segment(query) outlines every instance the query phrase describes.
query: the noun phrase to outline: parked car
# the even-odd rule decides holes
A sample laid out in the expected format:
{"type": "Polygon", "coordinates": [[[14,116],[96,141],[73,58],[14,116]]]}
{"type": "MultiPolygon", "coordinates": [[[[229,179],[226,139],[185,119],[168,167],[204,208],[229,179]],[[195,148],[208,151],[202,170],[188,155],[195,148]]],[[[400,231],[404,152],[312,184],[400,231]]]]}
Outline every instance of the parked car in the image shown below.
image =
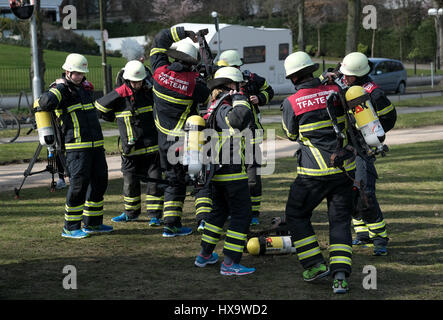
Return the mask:
{"type": "Polygon", "coordinates": [[[401,61],[396,60],[392,59],[380,58],[369,58],[369,61],[374,64],[373,68],[370,74],[370,76],[376,84],[380,86],[383,91],[387,92],[393,92],[401,94],[405,92],[407,80],[407,73],[401,61]]]}

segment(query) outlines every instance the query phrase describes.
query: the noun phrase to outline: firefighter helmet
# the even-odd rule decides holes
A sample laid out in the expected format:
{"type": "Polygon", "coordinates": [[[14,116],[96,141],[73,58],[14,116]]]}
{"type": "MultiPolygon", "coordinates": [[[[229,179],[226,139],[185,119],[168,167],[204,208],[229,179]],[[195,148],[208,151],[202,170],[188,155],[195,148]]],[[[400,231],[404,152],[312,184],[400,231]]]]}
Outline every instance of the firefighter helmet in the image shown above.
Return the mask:
{"type": "Polygon", "coordinates": [[[65,62],[62,67],[62,69],[66,71],[73,72],[87,73],[89,72],[88,67],[88,62],[86,58],[82,55],[76,53],[72,53],[67,56],[65,62]]]}
{"type": "Polygon", "coordinates": [[[312,73],[318,69],[320,64],[314,63],[308,54],[302,51],[298,51],[289,55],[284,61],[284,65],[286,73],[286,77],[287,79],[296,74],[302,74],[312,73]]]}
{"type": "Polygon", "coordinates": [[[243,65],[243,62],[237,50],[227,50],[223,52],[222,52],[219,58],[217,65],[221,66],[225,66],[238,67],[243,65]]]}
{"type": "Polygon", "coordinates": [[[175,44],[168,50],[167,51],[167,55],[172,58],[194,65],[198,64],[198,51],[196,47],[190,43],[186,41],[183,40],[175,44]]]}
{"type": "Polygon", "coordinates": [[[136,60],[132,60],[127,63],[124,68],[123,78],[126,80],[133,81],[141,81],[146,78],[147,74],[145,68],[145,67],[140,61],[136,60]]]}
{"type": "Polygon", "coordinates": [[[347,76],[355,76],[360,77],[364,76],[370,72],[370,67],[368,59],[363,53],[357,52],[352,52],[345,56],[341,64],[340,71],[343,74],[347,76]]]}
{"type": "Polygon", "coordinates": [[[244,82],[243,73],[238,69],[234,67],[223,67],[219,69],[216,72],[213,79],[208,81],[208,88],[211,90],[221,85],[227,84],[233,82],[239,83],[244,82]]]}

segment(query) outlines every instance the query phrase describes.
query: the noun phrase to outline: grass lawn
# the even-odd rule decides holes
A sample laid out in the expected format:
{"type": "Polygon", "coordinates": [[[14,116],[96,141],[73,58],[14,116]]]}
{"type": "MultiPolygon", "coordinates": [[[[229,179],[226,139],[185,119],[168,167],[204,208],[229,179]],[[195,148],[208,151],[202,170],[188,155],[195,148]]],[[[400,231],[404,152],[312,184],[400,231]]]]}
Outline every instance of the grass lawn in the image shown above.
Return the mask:
{"type": "MultiPolygon", "coordinates": [[[[115,227],[114,232],[80,240],[62,239],[61,234],[66,190],[50,193],[47,188],[22,189],[20,200],[15,200],[12,193],[4,192],[0,194],[0,218],[2,231],[0,235],[0,276],[1,282],[0,299],[174,299],[211,300],[234,299],[295,300],[299,299],[370,300],[376,299],[425,300],[441,299],[443,292],[443,201],[441,195],[443,191],[443,153],[440,142],[428,142],[406,145],[392,146],[388,155],[376,161],[380,178],[377,185],[379,201],[384,213],[390,239],[388,257],[373,257],[371,249],[354,248],[353,271],[350,280],[351,291],[345,296],[333,296],[329,278],[313,283],[303,282],[301,275],[302,269],[295,255],[280,255],[257,257],[245,253],[241,262],[258,270],[252,275],[238,278],[224,277],[219,274],[219,264],[198,270],[194,265],[195,256],[199,252],[201,235],[195,233],[189,236],[167,239],[162,238],[160,229],[148,228],[145,215],[137,222],[117,224],[111,222],[110,218],[121,213],[123,205],[121,193],[122,179],[111,180],[105,196],[105,211],[104,222],[115,227]],[[365,265],[373,265],[377,271],[377,290],[365,290],[362,285],[364,275],[362,271],[365,265]],[[62,270],[68,264],[77,269],[77,290],[65,290],[62,285],[65,275],[62,270]]],[[[263,193],[261,225],[251,230],[267,229],[272,218],[283,215],[290,185],[295,177],[295,162],[293,158],[277,159],[276,173],[263,177],[263,193]]],[[[328,226],[325,202],[314,211],[312,220],[324,257],[328,256],[328,226]]],[[[186,198],[182,223],[195,227],[192,197],[186,198]]],[[[221,253],[223,241],[217,245],[216,252],[221,253]]]]}

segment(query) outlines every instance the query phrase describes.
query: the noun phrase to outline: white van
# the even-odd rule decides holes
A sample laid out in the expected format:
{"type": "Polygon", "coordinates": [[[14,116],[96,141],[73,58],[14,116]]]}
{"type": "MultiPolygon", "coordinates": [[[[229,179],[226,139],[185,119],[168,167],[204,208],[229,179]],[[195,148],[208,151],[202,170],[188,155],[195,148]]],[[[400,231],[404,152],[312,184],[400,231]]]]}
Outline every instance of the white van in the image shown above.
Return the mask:
{"type": "MultiPolygon", "coordinates": [[[[285,77],[284,60],[292,51],[292,33],[290,29],[272,28],[258,28],[247,26],[224,24],[219,24],[220,40],[220,48],[222,52],[226,50],[234,49],[238,51],[244,62],[240,70],[248,70],[265,78],[269,84],[273,87],[275,94],[285,94],[293,92],[293,85],[285,77]]],[[[208,29],[209,33],[205,38],[217,62],[218,50],[218,36],[214,24],[181,23],[176,25],[195,32],[202,29],[208,29]]],[[[180,41],[187,41],[199,47],[188,38],[180,41]]]]}

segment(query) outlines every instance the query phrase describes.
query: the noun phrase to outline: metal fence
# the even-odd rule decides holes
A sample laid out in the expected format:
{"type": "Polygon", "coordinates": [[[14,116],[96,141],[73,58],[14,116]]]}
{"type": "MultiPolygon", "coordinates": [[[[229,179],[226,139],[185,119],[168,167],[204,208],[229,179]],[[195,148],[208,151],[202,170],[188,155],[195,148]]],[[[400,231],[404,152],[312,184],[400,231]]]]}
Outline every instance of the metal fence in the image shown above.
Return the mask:
{"type": "MultiPolygon", "coordinates": [[[[0,93],[3,95],[18,95],[20,91],[32,92],[31,83],[32,85],[31,69],[26,67],[10,67],[0,66],[0,93]]],[[[103,91],[103,71],[101,67],[89,67],[89,72],[87,75],[87,79],[93,84],[96,91],[103,91]]],[[[44,91],[56,79],[60,77],[63,72],[61,68],[46,68],[44,76],[45,86],[44,91]]],[[[113,70],[110,68],[112,76],[109,80],[112,86],[119,70],[113,70]]]]}

